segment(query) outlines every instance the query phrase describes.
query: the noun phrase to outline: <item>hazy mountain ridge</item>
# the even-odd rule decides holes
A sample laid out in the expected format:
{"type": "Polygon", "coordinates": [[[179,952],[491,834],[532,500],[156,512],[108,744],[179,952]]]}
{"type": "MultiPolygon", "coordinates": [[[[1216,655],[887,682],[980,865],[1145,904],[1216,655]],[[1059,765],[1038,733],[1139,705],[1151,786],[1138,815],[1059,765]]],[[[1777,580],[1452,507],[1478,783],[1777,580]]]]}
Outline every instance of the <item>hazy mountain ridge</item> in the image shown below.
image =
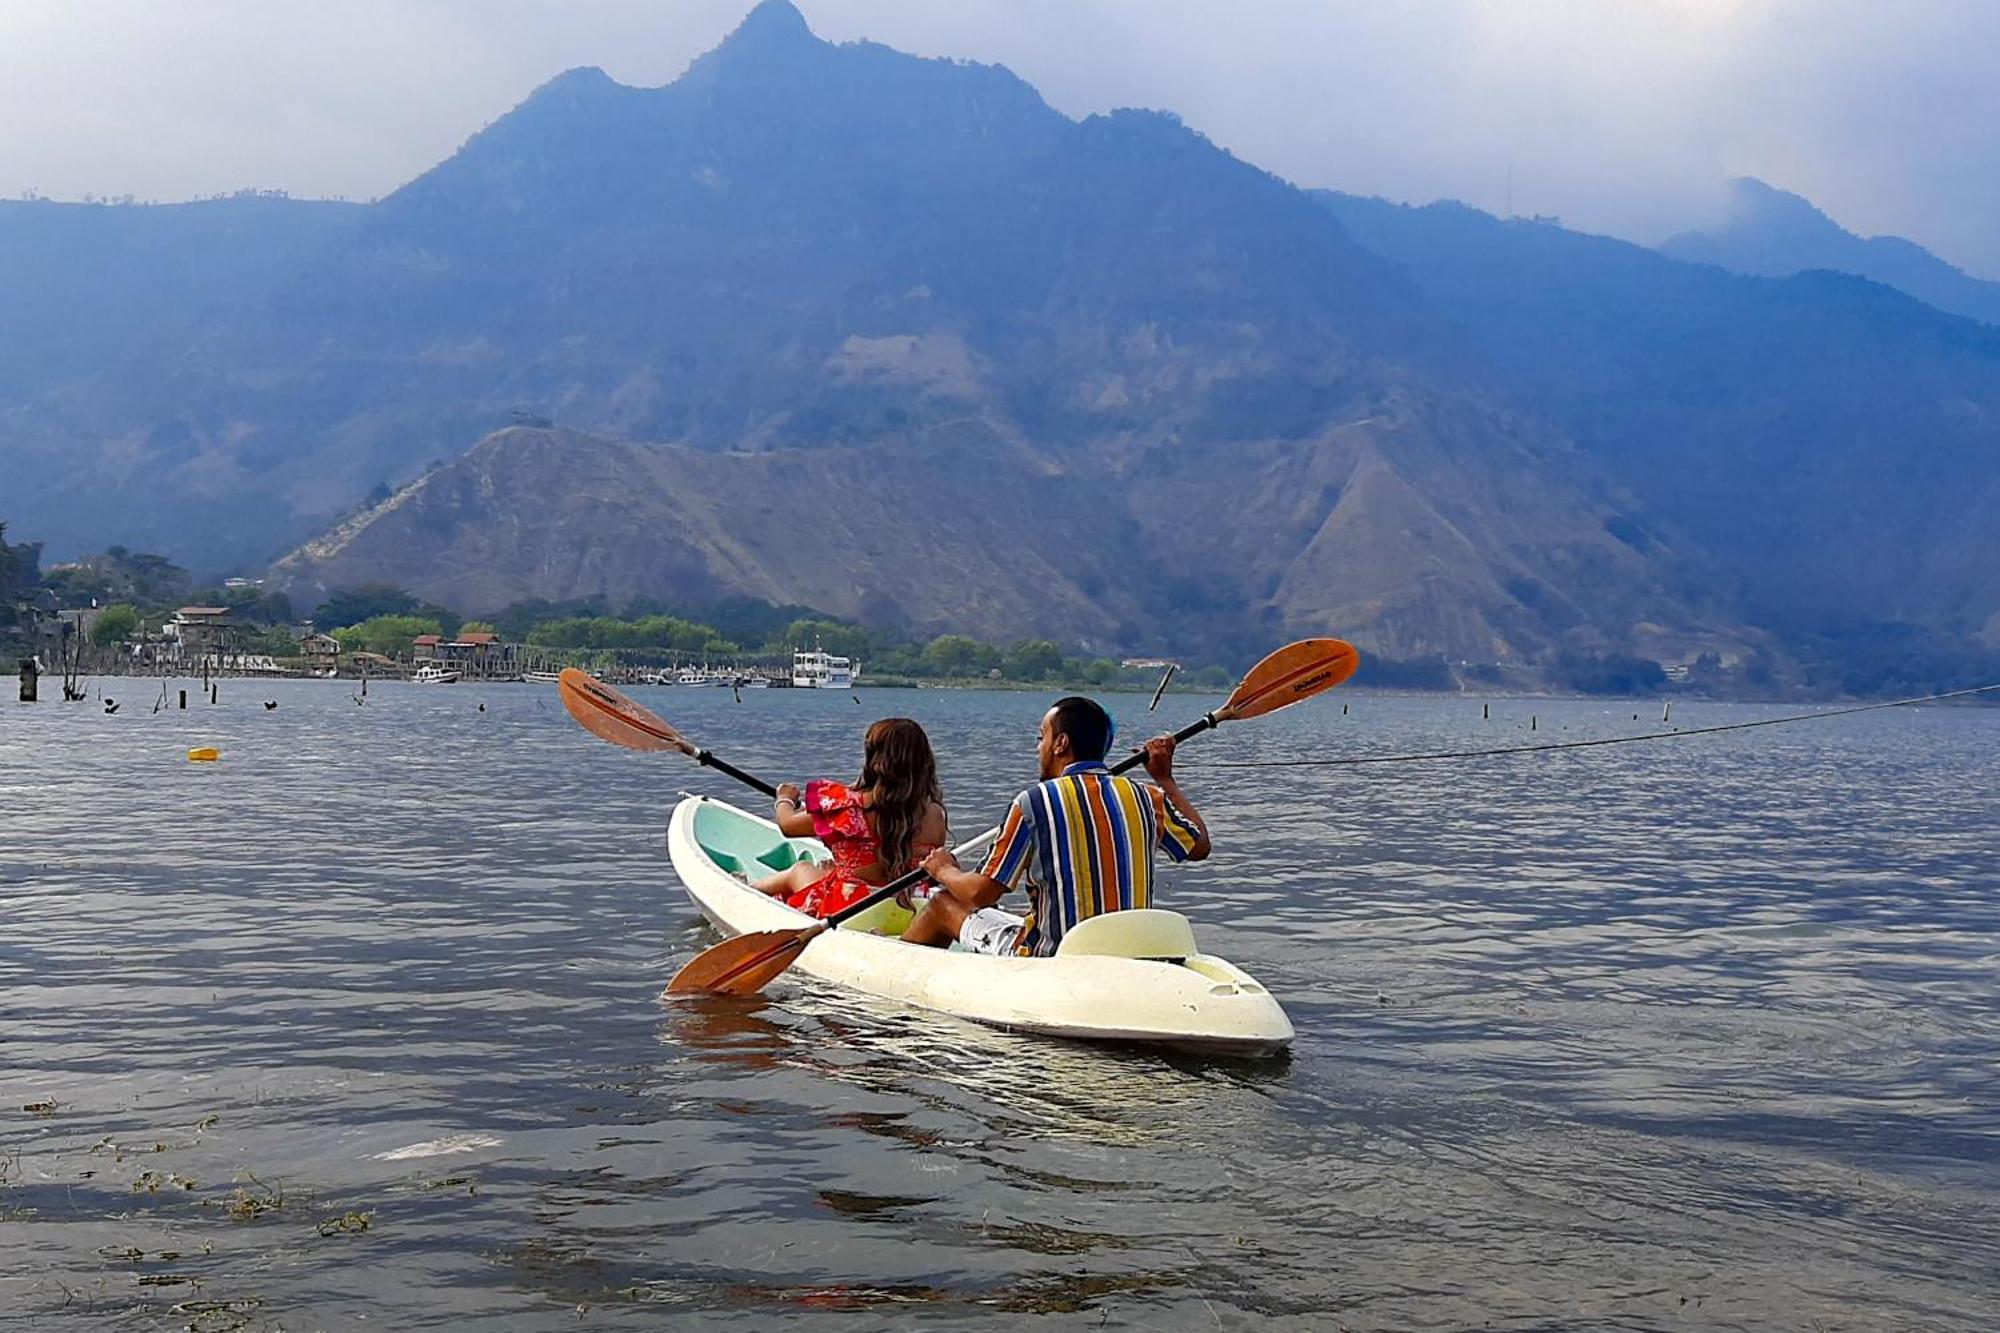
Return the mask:
{"type": "Polygon", "coordinates": [[[1691,262],[1712,264],[1740,273],[1784,278],[1814,268],[1864,277],[1903,292],[1941,310],[2000,326],[2000,283],[1975,278],[1917,244],[1898,236],[1861,237],[1845,229],[1803,198],[1747,176],[1730,181],[1730,208],[1721,228],[1677,234],[1659,247],[1663,254],[1691,262]]]}
{"type": "Polygon", "coordinates": [[[1952,316],[1868,280],[1815,270],[1782,279],[1747,277],[1673,260],[1634,245],[1526,221],[1504,221],[1454,203],[1417,208],[1326,192],[1320,196],[1358,241],[1394,261],[1473,338],[1525,402],[1548,413],[1609,476],[1643,498],[1652,514],[1690,534],[1745,577],[1748,616],[1788,631],[1905,620],[2000,645],[2000,527],[1989,519],[2000,503],[2000,329],[1952,316]]]}

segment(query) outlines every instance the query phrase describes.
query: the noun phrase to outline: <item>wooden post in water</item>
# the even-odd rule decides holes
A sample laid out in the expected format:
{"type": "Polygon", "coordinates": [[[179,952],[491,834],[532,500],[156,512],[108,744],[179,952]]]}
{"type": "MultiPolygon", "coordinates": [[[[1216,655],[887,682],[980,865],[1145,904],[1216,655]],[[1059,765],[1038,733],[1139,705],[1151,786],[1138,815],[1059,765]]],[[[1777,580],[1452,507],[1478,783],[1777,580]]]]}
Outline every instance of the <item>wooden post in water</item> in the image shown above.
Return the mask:
{"type": "Polygon", "coordinates": [[[1531,715],[1531,732],[1538,730],[1538,717],[1535,715],[1531,715]]]}
{"type": "Polygon", "coordinates": [[[38,702],[38,689],[39,667],[35,658],[31,656],[19,659],[20,691],[20,701],[26,703],[38,702]]]}
{"type": "Polygon", "coordinates": [[[209,688],[210,697],[209,702],[213,705],[219,702],[219,683],[211,681],[209,688]]]}
{"type": "Polygon", "coordinates": [[[1671,701],[1668,701],[1665,705],[1662,718],[1662,725],[1670,722],[1671,714],[1671,701]]]}
{"type": "Polygon", "coordinates": [[[1482,705],[1482,720],[1490,720],[1490,703],[1482,705]]]}
{"type": "Polygon", "coordinates": [[[184,711],[187,707],[188,692],[185,688],[178,691],[179,709],[184,711]]]}

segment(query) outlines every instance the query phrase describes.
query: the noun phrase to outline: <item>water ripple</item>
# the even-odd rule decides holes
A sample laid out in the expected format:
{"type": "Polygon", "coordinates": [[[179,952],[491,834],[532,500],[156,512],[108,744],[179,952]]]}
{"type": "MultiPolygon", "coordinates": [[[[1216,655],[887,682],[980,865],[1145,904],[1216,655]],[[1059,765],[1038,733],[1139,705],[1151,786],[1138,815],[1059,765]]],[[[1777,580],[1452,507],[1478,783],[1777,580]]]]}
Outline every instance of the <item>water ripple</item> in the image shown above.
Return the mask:
{"type": "MultiPolygon", "coordinates": [[[[1288,1062],[1222,1065],[993,1034],[790,977],[753,1002],[661,1004],[661,981],[706,938],[661,855],[662,816],[680,787],[732,794],[709,772],[600,745],[534,687],[377,688],[360,708],[341,685],[226,683],[214,709],[6,708],[0,724],[0,1326],[541,1328],[972,1322],[1037,1311],[1097,1327],[1989,1329],[2000,1323],[2000,821],[2000,712],[1942,707],[1651,746],[1395,770],[1203,769],[1201,760],[1392,752],[1645,731],[1631,706],[1549,702],[1350,698],[1223,730],[1187,750],[1186,778],[1215,826],[1217,858],[1167,873],[1162,896],[1284,998],[1301,1036],[1288,1062]],[[218,745],[220,764],[185,763],[194,744],[218,745]]],[[[861,726],[879,710],[910,712],[933,732],[959,828],[982,828],[1020,782],[1041,700],[1027,695],[761,693],[657,691],[651,701],[739,765],[778,778],[847,771],[861,726]]],[[[1684,726],[1764,716],[1758,708],[1676,705],[1684,726]]],[[[1144,699],[1123,699],[1123,731],[1141,734],[1144,699]]]]}

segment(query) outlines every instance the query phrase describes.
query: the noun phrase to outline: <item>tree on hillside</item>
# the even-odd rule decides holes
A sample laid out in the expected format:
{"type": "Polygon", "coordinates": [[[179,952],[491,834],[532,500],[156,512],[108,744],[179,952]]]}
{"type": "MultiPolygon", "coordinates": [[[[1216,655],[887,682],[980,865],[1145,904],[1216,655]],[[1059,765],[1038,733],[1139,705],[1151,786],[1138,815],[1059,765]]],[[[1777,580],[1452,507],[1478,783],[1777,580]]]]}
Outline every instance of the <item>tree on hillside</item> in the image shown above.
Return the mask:
{"type": "Polygon", "coordinates": [[[268,626],[287,624],[293,619],[293,609],[288,595],[280,591],[267,591],[253,586],[200,593],[200,597],[212,604],[228,608],[242,620],[268,626]]]}
{"type": "Polygon", "coordinates": [[[1000,664],[1001,655],[996,649],[963,635],[947,634],[934,639],[923,651],[923,660],[928,667],[943,675],[953,677],[967,677],[984,674],[993,667],[1000,664]]]}
{"type": "Polygon", "coordinates": [[[438,620],[412,615],[379,615],[355,625],[342,626],[332,632],[345,651],[367,651],[405,659],[412,655],[414,638],[427,634],[443,634],[438,620]]]}
{"type": "Polygon", "coordinates": [[[1007,650],[1002,670],[1009,678],[1024,681],[1040,681],[1061,671],[1064,661],[1062,652],[1055,643],[1045,640],[1021,640],[1007,650]]]}
{"type": "Polygon", "coordinates": [[[478,633],[498,633],[494,625],[489,622],[474,620],[470,620],[460,624],[455,637],[460,640],[464,640],[469,634],[478,633]]]}
{"type": "Polygon", "coordinates": [[[77,608],[123,601],[148,610],[166,610],[187,604],[192,597],[192,581],[187,571],[162,555],[134,552],[122,546],[112,546],[103,552],[50,570],[43,581],[62,605],[77,608]]]}
{"type": "Polygon", "coordinates": [[[39,580],[38,568],[40,547],[38,543],[11,545],[5,540],[6,524],[0,521],[0,603],[27,596],[39,580]]]}
{"type": "Polygon", "coordinates": [[[24,619],[23,608],[40,583],[39,564],[40,545],[36,543],[9,545],[5,539],[5,524],[0,522],[0,638],[7,638],[24,619]]]}
{"type": "Polygon", "coordinates": [[[800,619],[792,622],[778,639],[769,646],[777,651],[822,649],[831,654],[853,658],[868,658],[874,641],[869,632],[861,627],[822,619],[800,619]]]}
{"type": "Polygon", "coordinates": [[[327,631],[360,624],[376,617],[409,615],[418,609],[418,598],[394,585],[376,582],[349,588],[336,589],[314,612],[313,620],[320,629],[327,631]]]}
{"type": "Polygon", "coordinates": [[[142,621],[137,609],[129,603],[117,603],[105,608],[98,616],[90,631],[91,642],[100,647],[110,647],[122,643],[141,627],[142,621]]]}

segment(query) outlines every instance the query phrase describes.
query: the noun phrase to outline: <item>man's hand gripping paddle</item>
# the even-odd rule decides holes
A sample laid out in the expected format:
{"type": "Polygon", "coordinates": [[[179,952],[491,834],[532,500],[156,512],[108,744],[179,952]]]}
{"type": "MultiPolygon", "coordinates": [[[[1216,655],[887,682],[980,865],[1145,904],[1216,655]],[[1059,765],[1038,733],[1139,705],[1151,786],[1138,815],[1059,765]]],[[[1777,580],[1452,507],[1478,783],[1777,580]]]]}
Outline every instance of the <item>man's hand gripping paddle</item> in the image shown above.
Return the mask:
{"type": "MultiPolygon", "coordinates": [[[[746,934],[723,941],[699,954],[677,973],[667,988],[668,993],[753,994],[790,966],[816,937],[923,879],[920,868],[897,878],[827,918],[802,928],[746,934]]],[[[1360,662],[1354,647],[1335,638],[1298,641],[1277,650],[1254,666],[1222,706],[1174,734],[1179,743],[1225,723],[1255,718],[1332,689],[1352,676],[1360,662]]],[[[651,723],[665,731],[661,744],[639,745],[634,748],[677,748],[701,756],[654,718],[651,723]]],[[[962,853],[983,850],[1000,836],[997,826],[955,849],[962,853]]],[[[1144,763],[1142,750],[1117,763],[1111,771],[1121,774],[1144,763]]],[[[578,713],[585,726],[621,744],[631,744],[595,726],[578,713]]],[[[707,758],[702,760],[726,771],[736,772],[707,758]]]]}

